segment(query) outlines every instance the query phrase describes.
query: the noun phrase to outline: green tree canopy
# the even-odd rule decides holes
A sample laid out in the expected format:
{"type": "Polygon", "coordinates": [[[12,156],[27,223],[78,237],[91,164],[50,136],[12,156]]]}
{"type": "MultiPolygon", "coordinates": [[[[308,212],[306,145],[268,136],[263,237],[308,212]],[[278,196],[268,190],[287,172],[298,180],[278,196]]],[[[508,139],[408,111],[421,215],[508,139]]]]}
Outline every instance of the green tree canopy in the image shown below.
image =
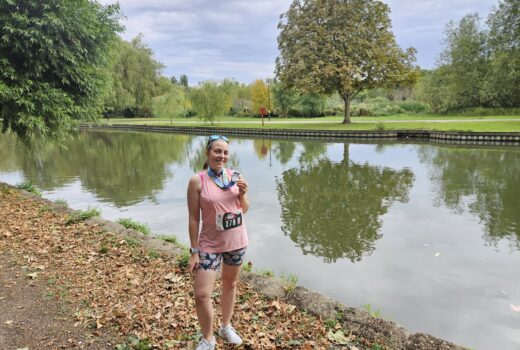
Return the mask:
{"type": "Polygon", "coordinates": [[[183,74],[181,76],[180,74],[179,80],[179,84],[186,88],[188,88],[188,79],[187,75],[183,74]]]}
{"type": "Polygon", "coordinates": [[[192,104],[195,111],[203,120],[211,122],[212,124],[217,116],[221,116],[227,112],[230,104],[228,100],[228,97],[225,92],[218,83],[211,81],[206,81],[201,83],[198,88],[192,90],[190,93],[192,104]]]}
{"type": "Polygon", "coordinates": [[[486,77],[486,83],[483,90],[485,95],[490,101],[492,105],[500,107],[520,107],[520,1],[516,0],[503,0],[499,4],[490,14],[487,22],[490,28],[489,37],[489,50],[491,53],[491,63],[490,68],[486,77]]]}
{"type": "Polygon", "coordinates": [[[5,0],[0,2],[0,26],[1,30],[0,51],[0,115],[3,120],[2,131],[11,130],[26,140],[35,134],[53,138],[62,138],[74,127],[79,120],[91,120],[99,117],[102,107],[102,99],[107,83],[106,67],[109,61],[109,51],[122,28],[119,24],[120,12],[118,5],[104,6],[93,0],[27,0],[21,1],[5,0]]]}
{"type": "Polygon", "coordinates": [[[142,33],[130,42],[120,40],[115,50],[115,56],[112,68],[112,86],[110,92],[106,100],[106,106],[113,109],[118,112],[126,112],[126,116],[133,116],[152,117],[152,101],[155,96],[165,94],[164,85],[168,79],[160,76],[160,72],[164,67],[161,63],[155,60],[153,56],[153,51],[144,43],[142,33]]]}
{"type": "Polygon", "coordinates": [[[486,45],[487,37],[485,31],[481,28],[479,15],[475,14],[465,15],[460,21],[450,21],[446,26],[445,30],[444,49],[440,56],[439,67],[423,78],[425,85],[423,97],[431,106],[434,111],[443,113],[452,110],[456,110],[469,107],[477,107],[484,104],[485,99],[482,95],[482,88],[488,67],[488,58],[486,45]]]}
{"type": "Polygon", "coordinates": [[[405,51],[400,49],[390,29],[389,6],[377,0],[294,0],[286,13],[282,15],[278,27],[280,31],[278,42],[280,54],[276,61],[276,74],[284,85],[295,87],[304,91],[330,94],[338,91],[344,102],[344,123],[350,123],[350,101],[362,90],[379,86],[388,86],[413,80],[415,75],[415,50],[411,48],[405,51]]]}

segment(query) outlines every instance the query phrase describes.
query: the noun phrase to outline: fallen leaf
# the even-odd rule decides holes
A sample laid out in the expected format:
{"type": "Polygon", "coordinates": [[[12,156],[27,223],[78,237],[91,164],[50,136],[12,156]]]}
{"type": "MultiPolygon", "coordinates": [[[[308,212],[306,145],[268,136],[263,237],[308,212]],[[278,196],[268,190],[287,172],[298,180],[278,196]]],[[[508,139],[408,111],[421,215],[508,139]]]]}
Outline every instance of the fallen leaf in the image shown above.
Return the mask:
{"type": "Polygon", "coordinates": [[[38,275],[38,272],[34,272],[32,273],[26,274],[26,276],[32,279],[36,279],[38,275]]]}
{"type": "Polygon", "coordinates": [[[338,344],[343,345],[347,345],[351,339],[350,337],[345,336],[344,332],[342,330],[338,330],[337,332],[332,331],[334,330],[329,330],[329,332],[327,334],[327,338],[332,341],[338,344]]]}

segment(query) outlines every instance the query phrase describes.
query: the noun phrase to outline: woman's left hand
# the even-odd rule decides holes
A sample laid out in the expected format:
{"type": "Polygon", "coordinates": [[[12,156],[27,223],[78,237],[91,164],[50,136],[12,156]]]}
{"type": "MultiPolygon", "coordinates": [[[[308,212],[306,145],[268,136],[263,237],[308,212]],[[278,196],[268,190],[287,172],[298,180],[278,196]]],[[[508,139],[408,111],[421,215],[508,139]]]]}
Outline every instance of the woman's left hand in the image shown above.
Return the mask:
{"type": "Polygon", "coordinates": [[[241,179],[236,183],[239,189],[239,195],[243,196],[244,195],[248,192],[248,186],[247,182],[242,179],[241,179]]]}

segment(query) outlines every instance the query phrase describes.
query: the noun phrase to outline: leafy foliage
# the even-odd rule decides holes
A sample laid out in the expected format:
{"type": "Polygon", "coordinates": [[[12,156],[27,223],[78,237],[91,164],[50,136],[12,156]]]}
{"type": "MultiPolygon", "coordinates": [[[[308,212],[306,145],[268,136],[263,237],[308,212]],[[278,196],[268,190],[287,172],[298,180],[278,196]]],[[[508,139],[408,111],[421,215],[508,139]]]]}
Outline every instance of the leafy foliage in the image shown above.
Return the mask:
{"type": "Polygon", "coordinates": [[[520,26],[518,20],[520,13],[520,3],[516,0],[503,0],[490,13],[487,20],[488,28],[483,28],[479,16],[475,14],[469,14],[465,16],[458,22],[450,22],[446,27],[445,47],[440,59],[439,66],[431,72],[423,76],[418,87],[418,97],[430,104],[434,112],[441,113],[479,107],[510,108],[520,107],[520,26]]]}
{"type": "Polygon", "coordinates": [[[399,48],[391,31],[388,5],[375,0],[294,0],[289,9],[282,17],[278,26],[281,31],[278,40],[280,55],[276,61],[276,73],[285,86],[295,87],[304,91],[330,94],[337,91],[344,101],[344,123],[350,122],[350,102],[360,91],[378,86],[387,86],[412,82],[415,78],[415,70],[413,64],[416,55],[413,47],[404,52],[399,48]]]}
{"type": "Polygon", "coordinates": [[[263,80],[257,79],[259,80],[254,81],[251,86],[252,112],[253,115],[260,115],[260,108],[262,107],[269,108],[269,91],[267,86],[263,80]]]}
{"type": "Polygon", "coordinates": [[[204,81],[197,89],[193,89],[191,93],[191,100],[192,100],[194,109],[199,116],[204,120],[213,123],[217,116],[221,116],[227,112],[227,108],[230,104],[228,97],[218,83],[211,81],[204,81]]]}
{"type": "MultiPolygon", "coordinates": [[[[122,113],[128,117],[150,117],[152,114],[152,98],[165,92],[161,86],[159,73],[164,66],[153,58],[153,52],[147,45],[143,43],[143,37],[141,34],[129,42],[120,40],[114,50],[114,56],[112,65],[111,78],[112,86],[106,100],[106,106],[118,113],[122,113]]],[[[168,81],[169,85],[174,85],[168,81]]]]}
{"type": "Polygon", "coordinates": [[[0,1],[0,28],[2,28],[2,39],[0,45],[0,115],[3,120],[2,131],[11,130],[23,138],[28,139],[35,134],[56,139],[64,138],[75,126],[78,121],[93,120],[99,116],[102,106],[102,98],[106,88],[109,51],[122,28],[119,24],[120,13],[118,4],[104,6],[95,1],[87,0],[28,0],[24,1],[0,1]]]}

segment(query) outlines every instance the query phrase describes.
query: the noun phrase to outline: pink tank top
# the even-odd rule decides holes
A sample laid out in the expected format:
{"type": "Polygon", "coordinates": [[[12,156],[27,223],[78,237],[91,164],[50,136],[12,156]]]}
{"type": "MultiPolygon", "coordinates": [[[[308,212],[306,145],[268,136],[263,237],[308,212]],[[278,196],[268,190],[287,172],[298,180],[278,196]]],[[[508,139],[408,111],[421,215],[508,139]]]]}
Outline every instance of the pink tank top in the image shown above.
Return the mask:
{"type": "MultiPolygon", "coordinates": [[[[202,185],[200,196],[200,202],[202,223],[199,235],[199,246],[201,251],[209,253],[217,253],[228,252],[245,247],[248,243],[248,239],[243,215],[239,197],[239,188],[235,185],[228,189],[224,190],[218,187],[207,173],[207,171],[203,171],[199,173],[201,179],[202,185]]],[[[230,175],[234,172],[227,169],[230,175]]]]}

